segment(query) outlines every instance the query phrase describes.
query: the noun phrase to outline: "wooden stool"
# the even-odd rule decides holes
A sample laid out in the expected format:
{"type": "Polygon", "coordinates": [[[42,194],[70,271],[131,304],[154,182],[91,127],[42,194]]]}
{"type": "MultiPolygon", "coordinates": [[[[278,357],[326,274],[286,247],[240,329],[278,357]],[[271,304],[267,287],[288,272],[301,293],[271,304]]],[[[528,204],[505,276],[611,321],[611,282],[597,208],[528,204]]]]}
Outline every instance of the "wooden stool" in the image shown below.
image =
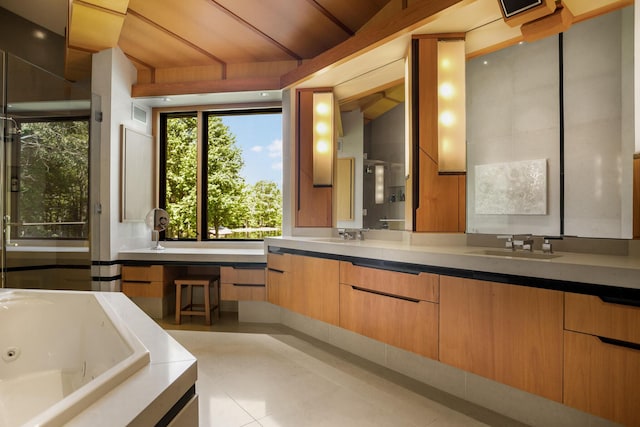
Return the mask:
{"type": "Polygon", "coordinates": [[[213,309],[215,319],[219,319],[219,276],[215,275],[207,276],[191,276],[179,278],[174,281],[176,288],[176,324],[181,324],[181,315],[193,315],[204,316],[206,325],[211,325],[211,312],[213,309]],[[192,286],[202,286],[204,295],[204,304],[194,304],[192,286]],[[186,285],[187,291],[185,306],[182,305],[182,287],[186,285]],[[215,294],[213,304],[211,304],[210,293],[212,283],[215,294]]]}

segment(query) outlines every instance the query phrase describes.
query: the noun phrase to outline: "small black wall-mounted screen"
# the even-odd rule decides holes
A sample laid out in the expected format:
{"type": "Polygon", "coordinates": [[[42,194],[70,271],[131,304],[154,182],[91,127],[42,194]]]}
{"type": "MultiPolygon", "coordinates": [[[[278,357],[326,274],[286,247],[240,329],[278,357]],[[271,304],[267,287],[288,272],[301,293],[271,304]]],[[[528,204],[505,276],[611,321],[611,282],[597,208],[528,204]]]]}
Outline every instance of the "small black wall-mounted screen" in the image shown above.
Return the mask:
{"type": "Polygon", "coordinates": [[[500,0],[501,6],[502,6],[505,17],[508,18],[522,12],[537,6],[541,4],[543,0],[500,0]]]}

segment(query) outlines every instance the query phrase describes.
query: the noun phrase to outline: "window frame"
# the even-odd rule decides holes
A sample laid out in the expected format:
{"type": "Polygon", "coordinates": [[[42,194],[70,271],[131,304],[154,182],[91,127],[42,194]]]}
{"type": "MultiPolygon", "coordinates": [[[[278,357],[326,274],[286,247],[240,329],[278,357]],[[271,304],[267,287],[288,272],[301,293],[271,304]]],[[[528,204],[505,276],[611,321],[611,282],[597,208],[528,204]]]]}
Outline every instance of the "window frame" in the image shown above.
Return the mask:
{"type": "Polygon", "coordinates": [[[269,114],[283,114],[282,104],[277,105],[241,107],[235,106],[230,106],[223,108],[212,108],[201,109],[190,107],[178,109],[163,108],[158,114],[159,144],[158,167],[159,171],[158,196],[159,208],[166,209],[167,176],[166,172],[167,152],[167,119],[172,117],[189,116],[195,116],[197,123],[197,177],[196,238],[175,238],[167,237],[164,231],[160,233],[160,238],[170,241],[227,242],[262,242],[262,238],[209,238],[208,216],[206,198],[208,187],[208,180],[204,178],[208,173],[208,165],[206,161],[208,153],[208,121],[210,116],[231,116],[269,114]]]}

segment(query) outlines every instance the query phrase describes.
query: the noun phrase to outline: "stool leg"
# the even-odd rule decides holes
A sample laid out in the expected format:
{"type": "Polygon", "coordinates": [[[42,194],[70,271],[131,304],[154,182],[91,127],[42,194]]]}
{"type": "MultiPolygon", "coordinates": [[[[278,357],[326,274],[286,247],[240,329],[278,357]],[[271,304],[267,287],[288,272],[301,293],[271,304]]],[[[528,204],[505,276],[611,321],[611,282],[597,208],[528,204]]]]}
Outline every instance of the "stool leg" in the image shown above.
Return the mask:
{"type": "Polygon", "coordinates": [[[192,289],[192,285],[188,284],[187,287],[187,296],[186,301],[188,305],[188,309],[191,310],[193,309],[193,300],[192,289]]]}
{"type": "Polygon", "coordinates": [[[204,285],[203,289],[204,293],[204,303],[205,317],[205,321],[207,325],[211,325],[211,315],[210,294],[210,288],[208,284],[204,285]]]}
{"type": "Polygon", "coordinates": [[[213,307],[214,313],[214,318],[216,321],[219,320],[220,312],[220,280],[216,280],[212,283],[214,283],[214,299],[215,299],[213,307]]]}
{"type": "Polygon", "coordinates": [[[176,310],[175,314],[176,324],[180,324],[181,322],[181,310],[182,306],[181,302],[182,286],[177,284],[176,289],[176,310]]]}

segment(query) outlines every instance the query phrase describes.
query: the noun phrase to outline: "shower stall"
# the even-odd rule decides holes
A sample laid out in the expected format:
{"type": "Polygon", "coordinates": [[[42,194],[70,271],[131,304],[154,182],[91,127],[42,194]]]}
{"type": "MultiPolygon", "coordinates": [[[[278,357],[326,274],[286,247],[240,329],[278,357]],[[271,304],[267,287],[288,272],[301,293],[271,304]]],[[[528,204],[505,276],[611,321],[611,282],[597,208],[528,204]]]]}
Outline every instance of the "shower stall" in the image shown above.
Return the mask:
{"type": "Polygon", "coordinates": [[[21,288],[92,290],[91,255],[99,248],[98,227],[94,225],[93,217],[96,212],[97,186],[92,190],[91,182],[98,182],[99,163],[91,159],[98,142],[94,136],[99,136],[99,117],[91,111],[98,98],[92,96],[90,86],[70,82],[9,53],[0,52],[2,87],[0,91],[0,139],[3,143],[0,152],[0,217],[2,221],[2,239],[0,262],[2,287],[21,288]]]}

